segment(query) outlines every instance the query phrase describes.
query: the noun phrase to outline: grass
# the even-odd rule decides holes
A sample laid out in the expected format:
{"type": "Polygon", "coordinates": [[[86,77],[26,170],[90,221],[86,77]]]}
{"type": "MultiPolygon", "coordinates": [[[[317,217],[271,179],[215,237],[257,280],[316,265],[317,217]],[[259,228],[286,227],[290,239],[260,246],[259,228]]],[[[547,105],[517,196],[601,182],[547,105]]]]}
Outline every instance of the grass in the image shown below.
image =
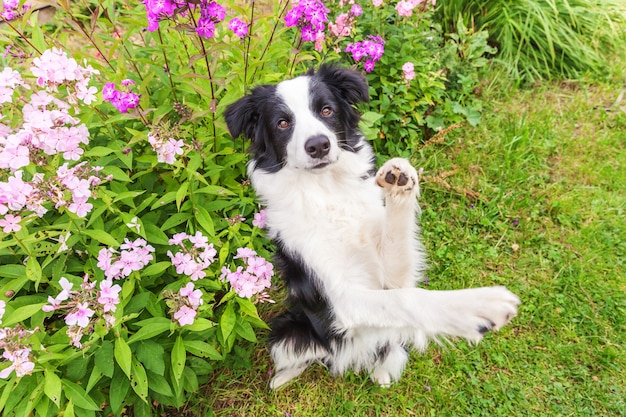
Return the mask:
{"type": "Polygon", "coordinates": [[[422,183],[423,237],[430,253],[430,289],[446,289],[488,285],[506,285],[520,296],[523,302],[516,320],[496,334],[488,334],[476,348],[459,341],[445,346],[433,345],[423,354],[414,354],[401,381],[389,389],[379,389],[364,375],[349,374],[343,378],[332,378],[322,367],[313,367],[287,387],[274,393],[266,388],[271,366],[264,342],[253,348],[250,366],[216,372],[197,398],[191,399],[183,414],[195,416],[626,416],[626,275],[624,265],[626,242],[625,218],[626,192],[626,101],[614,105],[623,85],[624,73],[613,84],[547,83],[530,90],[512,90],[499,83],[485,88],[485,101],[489,104],[482,124],[476,128],[465,127],[449,134],[444,144],[426,147],[417,156],[427,175],[442,179],[422,183]]]}
{"type": "Polygon", "coordinates": [[[606,70],[606,54],[614,54],[619,52],[617,45],[624,36],[623,28],[626,20],[623,0],[519,0],[515,1],[499,0],[450,0],[437,3],[438,15],[447,29],[456,32],[457,19],[464,19],[467,27],[475,27],[488,30],[490,41],[499,50],[498,59],[507,66],[510,73],[517,81],[531,83],[536,80],[556,78],[578,78],[581,74],[591,71],[597,74],[604,74],[606,70]]]}

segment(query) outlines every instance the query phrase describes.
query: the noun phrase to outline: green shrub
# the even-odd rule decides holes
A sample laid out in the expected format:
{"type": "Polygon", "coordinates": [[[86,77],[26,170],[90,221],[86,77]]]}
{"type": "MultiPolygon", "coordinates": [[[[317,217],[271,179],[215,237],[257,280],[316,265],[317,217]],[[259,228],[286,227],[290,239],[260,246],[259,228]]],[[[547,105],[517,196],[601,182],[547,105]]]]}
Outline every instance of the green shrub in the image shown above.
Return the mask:
{"type": "Polygon", "coordinates": [[[607,70],[612,55],[619,52],[624,41],[623,24],[626,20],[626,10],[621,0],[523,0],[519,1],[497,0],[485,0],[477,1],[455,0],[438,2],[436,17],[448,32],[461,31],[457,22],[463,21],[464,25],[489,31],[489,42],[499,50],[498,59],[503,63],[513,78],[523,83],[530,83],[538,79],[565,78],[575,79],[588,72],[602,76],[607,70]]]}

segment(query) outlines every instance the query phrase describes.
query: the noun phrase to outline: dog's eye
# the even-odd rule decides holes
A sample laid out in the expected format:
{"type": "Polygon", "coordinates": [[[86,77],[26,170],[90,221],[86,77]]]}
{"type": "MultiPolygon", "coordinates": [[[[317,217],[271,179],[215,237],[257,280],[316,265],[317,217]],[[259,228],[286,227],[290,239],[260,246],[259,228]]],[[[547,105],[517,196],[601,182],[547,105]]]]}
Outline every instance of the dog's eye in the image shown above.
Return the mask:
{"type": "Polygon", "coordinates": [[[286,120],[282,119],[278,121],[277,126],[281,129],[285,129],[289,127],[289,122],[286,120]]]}
{"type": "Polygon", "coordinates": [[[328,106],[324,106],[326,107],[323,107],[320,114],[324,117],[328,117],[332,115],[333,114],[333,110],[328,106]]]}

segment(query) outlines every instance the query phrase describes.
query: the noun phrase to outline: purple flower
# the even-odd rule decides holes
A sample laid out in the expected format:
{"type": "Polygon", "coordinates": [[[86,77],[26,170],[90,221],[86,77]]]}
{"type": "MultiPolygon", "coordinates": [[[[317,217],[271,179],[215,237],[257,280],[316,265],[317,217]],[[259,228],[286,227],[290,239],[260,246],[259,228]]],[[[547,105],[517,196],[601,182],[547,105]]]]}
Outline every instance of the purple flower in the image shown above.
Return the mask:
{"type": "Polygon", "coordinates": [[[326,8],[321,0],[300,0],[292,9],[288,11],[284,19],[287,27],[298,26],[301,30],[302,39],[305,41],[315,41],[317,32],[323,32],[325,28],[325,24],[328,20],[329,9],[326,8]]]}
{"type": "Polygon", "coordinates": [[[132,80],[123,80],[121,83],[125,91],[117,90],[114,83],[110,82],[105,84],[102,90],[103,99],[110,102],[116,109],[122,113],[127,113],[129,109],[132,109],[138,107],[141,96],[138,94],[131,92],[130,89],[133,84],[132,80]]]}
{"type": "Polygon", "coordinates": [[[384,47],[385,41],[379,36],[369,36],[368,39],[350,44],[343,51],[351,53],[353,59],[357,62],[364,58],[367,58],[364,63],[364,68],[366,72],[371,72],[374,68],[376,62],[380,60],[384,52],[384,47]]]}
{"type": "Polygon", "coordinates": [[[229,23],[228,28],[233,31],[236,35],[240,37],[244,37],[247,36],[248,32],[248,25],[244,22],[237,18],[233,18],[229,23]]]}

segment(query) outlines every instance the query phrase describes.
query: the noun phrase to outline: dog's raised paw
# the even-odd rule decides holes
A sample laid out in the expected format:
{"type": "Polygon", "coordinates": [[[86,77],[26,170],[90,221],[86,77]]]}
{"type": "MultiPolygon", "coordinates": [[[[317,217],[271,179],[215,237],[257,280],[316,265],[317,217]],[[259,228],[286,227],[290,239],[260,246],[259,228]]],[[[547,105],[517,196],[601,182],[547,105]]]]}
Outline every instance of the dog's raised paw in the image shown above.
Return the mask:
{"type": "Polygon", "coordinates": [[[418,175],[415,169],[408,160],[401,158],[394,158],[387,161],[378,171],[376,177],[376,184],[384,189],[387,193],[396,194],[401,194],[419,191],[418,175]]]}

